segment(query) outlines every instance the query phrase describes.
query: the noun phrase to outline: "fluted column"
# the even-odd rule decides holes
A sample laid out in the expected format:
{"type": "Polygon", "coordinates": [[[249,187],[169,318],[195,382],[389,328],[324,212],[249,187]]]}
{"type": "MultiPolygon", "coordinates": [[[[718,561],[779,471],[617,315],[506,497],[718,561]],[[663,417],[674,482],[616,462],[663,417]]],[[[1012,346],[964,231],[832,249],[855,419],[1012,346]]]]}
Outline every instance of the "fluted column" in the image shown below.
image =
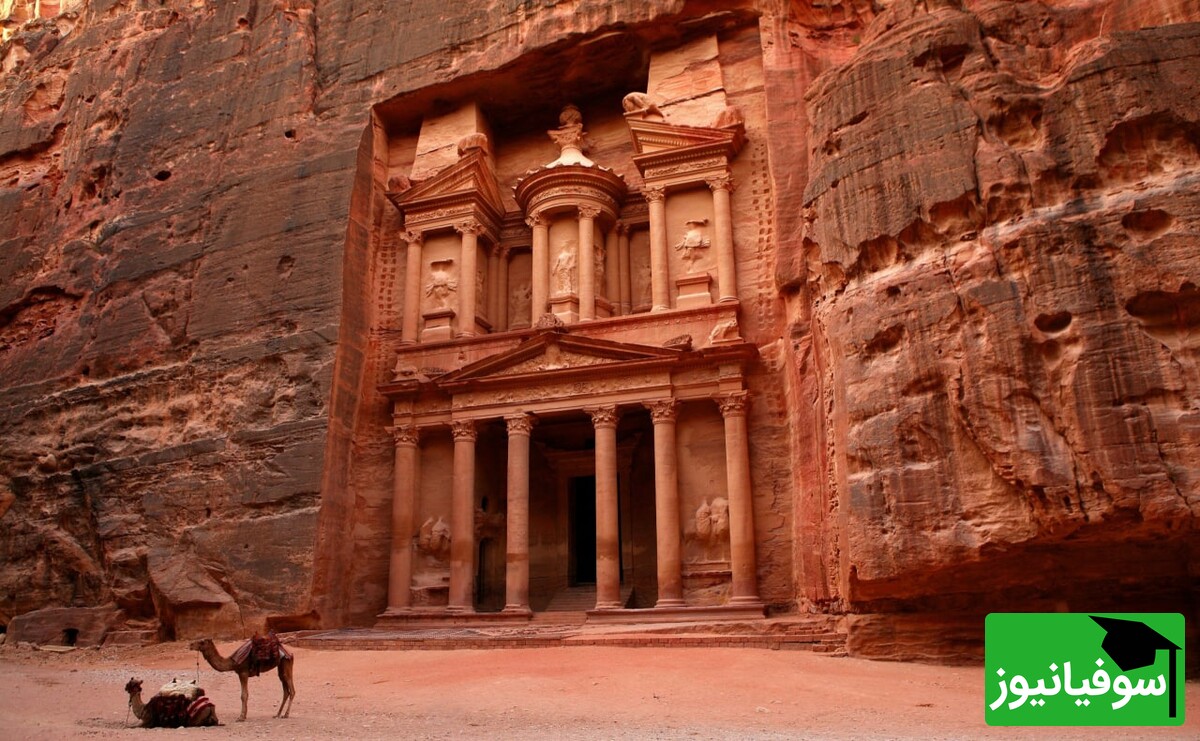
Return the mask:
{"type": "Polygon", "coordinates": [[[525,220],[532,230],[531,255],[532,266],[531,277],[531,316],[530,327],[535,326],[542,315],[547,312],[549,291],[549,265],[548,261],[549,239],[549,222],[545,215],[536,212],[525,220]]]}
{"type": "Polygon", "coordinates": [[[422,261],[423,233],[416,231],[407,231],[402,234],[402,239],[407,243],[402,330],[402,344],[412,344],[417,342],[420,313],[422,261]]]}
{"type": "Polygon", "coordinates": [[[632,314],[632,279],[630,267],[630,245],[628,224],[622,222],[617,225],[619,260],[618,264],[619,274],[619,295],[620,311],[622,315],[632,314]]]}
{"type": "Polygon", "coordinates": [[[474,578],[475,574],[474,507],[475,448],[477,436],[474,420],[464,420],[452,422],[452,433],[454,442],[451,517],[451,527],[449,605],[451,611],[473,611],[474,578]]]}
{"type": "Polygon", "coordinates": [[[499,252],[497,283],[498,298],[497,307],[497,316],[495,320],[495,332],[507,331],[509,320],[508,316],[509,302],[508,275],[511,255],[510,250],[506,248],[499,252]]]}
{"type": "Polygon", "coordinates": [[[480,224],[472,219],[455,225],[455,229],[461,236],[460,272],[458,283],[459,306],[458,311],[458,337],[475,337],[475,322],[477,303],[476,289],[477,271],[477,255],[478,235],[481,230],[480,224]]]}
{"type": "Polygon", "coordinates": [[[732,178],[727,175],[708,180],[707,183],[712,192],[714,212],[714,245],[716,250],[718,279],[718,294],[720,302],[738,301],[736,281],[736,264],[732,232],[731,193],[734,188],[732,178]]]}
{"type": "Polygon", "coordinates": [[[610,303],[612,316],[622,313],[620,309],[619,286],[620,273],[619,266],[619,243],[617,230],[615,226],[606,234],[606,249],[605,254],[606,258],[605,279],[605,297],[610,303]]]}
{"type": "Polygon", "coordinates": [[[746,415],[747,393],[743,391],[716,398],[724,421],[729,518],[732,579],[732,593],[731,604],[758,604],[753,507],[746,415]]]}
{"type": "Polygon", "coordinates": [[[650,232],[652,312],[668,310],[670,301],[669,282],[669,268],[665,204],[665,191],[661,188],[645,188],[644,193],[649,205],[650,232]]]}
{"type": "Polygon", "coordinates": [[[596,609],[620,609],[620,571],[616,428],[618,419],[615,406],[606,406],[584,410],[591,416],[595,430],[596,529],[596,578],[597,586],[596,609]]]}
{"type": "Polygon", "coordinates": [[[595,303],[596,289],[595,282],[594,221],[601,211],[598,207],[588,206],[580,206],[578,210],[578,259],[579,281],[579,317],[581,321],[591,320],[595,318],[595,303]]]}
{"type": "Polygon", "coordinates": [[[418,488],[418,429],[413,426],[397,426],[392,428],[394,439],[394,473],[391,530],[391,546],[388,588],[388,611],[399,610],[411,607],[412,549],[415,505],[418,488]]]}
{"type": "Polygon", "coordinates": [[[647,403],[653,422],[658,593],[657,607],[676,607],[683,606],[681,567],[681,538],[676,441],[676,423],[677,403],[672,399],[647,403]]]}
{"type": "Polygon", "coordinates": [[[508,436],[507,507],[506,597],[504,612],[529,612],[529,482],[530,438],[534,420],[529,414],[519,414],[505,417],[508,436]]]}

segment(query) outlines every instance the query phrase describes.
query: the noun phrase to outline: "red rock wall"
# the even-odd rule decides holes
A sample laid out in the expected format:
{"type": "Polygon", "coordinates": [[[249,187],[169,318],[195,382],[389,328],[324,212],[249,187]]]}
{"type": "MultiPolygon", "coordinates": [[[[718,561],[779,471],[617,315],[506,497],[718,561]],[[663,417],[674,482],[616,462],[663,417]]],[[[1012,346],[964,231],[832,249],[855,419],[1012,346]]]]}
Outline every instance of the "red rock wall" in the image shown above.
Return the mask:
{"type": "MultiPolygon", "coordinates": [[[[753,186],[769,202],[776,282],[785,300],[757,299],[754,326],[785,328],[766,369],[786,383],[788,417],[772,450],[791,450],[792,481],[773,479],[772,550],[792,536],[792,574],[764,574],[773,590],[792,584],[800,607],[859,611],[853,649],[895,655],[971,654],[971,616],[991,607],[1196,609],[1196,285],[1199,26],[1196,0],[969,2],[896,0],[819,3],[744,3],[758,20],[766,140],[752,143],[771,180],[753,186]],[[951,616],[939,644],[920,631],[934,612],[951,616]],[[904,625],[878,616],[909,613],[904,625]]],[[[491,70],[548,58],[566,42],[630,27],[660,46],[686,21],[730,9],[720,2],[487,3],[447,11],[446,3],[331,0],[208,3],[93,0],[79,10],[13,27],[0,52],[0,419],[0,617],[48,606],[117,603],[130,617],[164,621],[166,634],[245,633],[273,617],[315,612],[325,624],[361,618],[350,606],[377,603],[378,573],[346,584],[353,563],[386,564],[387,495],[351,472],[388,472],[387,408],[373,390],[391,367],[369,337],[389,277],[383,270],[387,140],[372,106],[396,100],[414,117],[433,101],[419,92],[486,86],[491,70]]],[[[721,54],[745,56],[751,34],[727,38],[721,54]]]]}
{"type": "Polygon", "coordinates": [[[817,78],[807,91],[809,171],[796,252],[780,255],[779,280],[792,291],[796,393],[819,409],[823,429],[805,445],[824,454],[819,471],[800,483],[799,499],[824,523],[816,532],[827,556],[804,575],[804,597],[870,613],[915,612],[926,617],[924,639],[912,639],[921,617],[901,624],[864,616],[855,652],[918,656],[978,652],[951,636],[961,616],[1003,609],[1163,609],[1196,614],[1197,518],[1200,508],[1197,348],[1200,202],[1194,175],[1200,160],[1200,25],[1200,9],[1196,3],[929,2],[897,2],[865,28],[854,58],[817,78]],[[880,639],[893,628],[910,637],[880,639]]]}

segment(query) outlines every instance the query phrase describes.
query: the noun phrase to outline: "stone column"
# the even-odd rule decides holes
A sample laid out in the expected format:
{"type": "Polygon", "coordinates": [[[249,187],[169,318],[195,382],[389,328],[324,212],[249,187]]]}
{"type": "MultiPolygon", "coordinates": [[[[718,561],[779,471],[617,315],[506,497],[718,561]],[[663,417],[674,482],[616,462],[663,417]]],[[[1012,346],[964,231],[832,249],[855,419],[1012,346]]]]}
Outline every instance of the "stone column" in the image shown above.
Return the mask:
{"type": "Polygon", "coordinates": [[[455,225],[455,229],[461,236],[460,271],[458,281],[458,337],[475,337],[475,321],[477,305],[476,287],[477,271],[477,255],[478,235],[481,230],[481,225],[472,219],[455,225]]]}
{"type": "Polygon", "coordinates": [[[731,604],[760,604],[757,588],[755,544],[751,479],[746,418],[747,393],[743,391],[716,398],[724,421],[728,497],[732,579],[732,593],[731,604]]]}
{"type": "Polygon", "coordinates": [[[508,436],[507,509],[506,599],[504,612],[529,613],[529,481],[530,439],[534,418],[527,414],[518,414],[505,417],[508,436]]]}
{"type": "Polygon", "coordinates": [[[536,212],[525,220],[532,230],[531,257],[532,265],[531,282],[531,319],[530,326],[536,326],[538,320],[548,309],[549,283],[549,222],[545,215],[536,212]]]}
{"type": "Polygon", "coordinates": [[[667,240],[665,201],[665,193],[663,189],[651,187],[643,190],[649,206],[651,267],[652,312],[668,311],[670,302],[669,281],[669,256],[667,240]]]}
{"type": "Polygon", "coordinates": [[[594,252],[594,221],[601,211],[597,206],[580,206],[578,210],[578,233],[579,317],[581,321],[591,320],[595,318],[595,298],[596,294],[594,252]]]}
{"type": "Polygon", "coordinates": [[[620,311],[622,315],[632,314],[632,279],[630,267],[630,245],[628,224],[622,222],[617,225],[619,260],[618,264],[619,272],[619,295],[620,311]]]}
{"type": "Polygon", "coordinates": [[[495,331],[500,332],[508,330],[509,291],[508,284],[508,275],[509,263],[511,255],[509,249],[500,250],[498,263],[499,271],[497,277],[497,289],[498,295],[497,310],[497,316],[495,320],[495,331]]]}
{"type": "Polygon", "coordinates": [[[402,234],[402,239],[407,242],[403,313],[401,344],[413,344],[417,342],[422,290],[422,259],[423,233],[416,231],[407,231],[402,234]]]}
{"type": "Polygon", "coordinates": [[[492,325],[494,331],[499,331],[499,303],[500,293],[498,280],[500,257],[500,247],[494,247],[488,254],[488,265],[486,277],[487,303],[487,319],[492,325]]]}
{"type": "Polygon", "coordinates": [[[729,302],[738,300],[736,281],[736,264],[733,240],[730,194],[734,188],[732,178],[727,175],[708,180],[707,183],[712,192],[714,212],[714,244],[716,251],[719,302],[729,302]]]}
{"type": "Polygon", "coordinates": [[[398,425],[392,428],[394,439],[394,476],[391,533],[392,538],[389,571],[388,594],[388,611],[394,611],[411,607],[412,556],[415,506],[418,488],[418,429],[413,426],[398,425]]]}
{"type": "Polygon", "coordinates": [[[474,491],[476,430],[474,420],[452,421],[452,434],[454,439],[451,520],[449,611],[468,612],[473,611],[475,564],[474,520],[475,516],[474,491]]]}
{"type": "Polygon", "coordinates": [[[597,536],[596,551],[597,610],[620,608],[620,572],[616,429],[618,418],[615,406],[606,406],[584,410],[591,416],[595,430],[596,529],[597,536]]]}
{"type": "Polygon", "coordinates": [[[620,309],[620,294],[619,243],[616,225],[606,234],[605,298],[610,302],[612,315],[617,315],[622,313],[620,309]]]}
{"type": "Polygon", "coordinates": [[[658,595],[657,607],[680,607],[685,605],[682,594],[680,508],[679,504],[676,438],[676,419],[677,405],[674,399],[646,403],[653,421],[658,595]]]}

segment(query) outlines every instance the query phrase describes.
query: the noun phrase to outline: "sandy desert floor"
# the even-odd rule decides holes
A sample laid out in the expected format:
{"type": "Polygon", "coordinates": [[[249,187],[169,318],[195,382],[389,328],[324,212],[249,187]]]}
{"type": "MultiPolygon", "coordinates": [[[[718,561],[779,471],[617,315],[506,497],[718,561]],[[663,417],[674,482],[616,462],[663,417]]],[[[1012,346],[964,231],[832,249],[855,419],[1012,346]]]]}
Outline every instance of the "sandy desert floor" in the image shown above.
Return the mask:
{"type": "MultiPolygon", "coordinates": [[[[1200,738],[1200,683],[1188,682],[1185,727],[1159,729],[992,729],[982,722],[982,668],[875,662],[823,656],[799,651],[731,648],[617,648],[601,647],[436,651],[324,651],[295,649],[297,696],[289,719],[272,719],[282,692],[275,674],[251,679],[248,721],[235,722],[240,705],[237,677],[199,665],[200,682],[217,705],[222,727],[166,731],[131,728],[123,686],[132,675],[144,680],[149,691],[176,677],[189,679],[197,675],[197,655],[180,642],[144,648],[81,649],[59,654],[12,646],[0,646],[0,739],[201,737],[207,739],[398,739],[765,739],[1200,738]]],[[[237,644],[218,644],[227,655],[237,644]]]]}

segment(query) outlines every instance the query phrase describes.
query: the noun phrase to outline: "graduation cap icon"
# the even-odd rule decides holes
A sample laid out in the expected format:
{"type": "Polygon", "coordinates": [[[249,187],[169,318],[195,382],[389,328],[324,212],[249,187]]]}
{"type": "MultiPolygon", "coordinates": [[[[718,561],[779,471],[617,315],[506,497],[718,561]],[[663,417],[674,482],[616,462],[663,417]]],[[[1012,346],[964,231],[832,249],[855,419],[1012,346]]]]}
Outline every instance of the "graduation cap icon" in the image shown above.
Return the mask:
{"type": "Polygon", "coordinates": [[[1159,650],[1170,651],[1167,679],[1168,687],[1168,717],[1176,718],[1176,695],[1175,691],[1176,657],[1179,647],[1143,622],[1110,617],[1088,616],[1106,631],[1101,647],[1122,671],[1130,671],[1154,665],[1159,650]]]}

